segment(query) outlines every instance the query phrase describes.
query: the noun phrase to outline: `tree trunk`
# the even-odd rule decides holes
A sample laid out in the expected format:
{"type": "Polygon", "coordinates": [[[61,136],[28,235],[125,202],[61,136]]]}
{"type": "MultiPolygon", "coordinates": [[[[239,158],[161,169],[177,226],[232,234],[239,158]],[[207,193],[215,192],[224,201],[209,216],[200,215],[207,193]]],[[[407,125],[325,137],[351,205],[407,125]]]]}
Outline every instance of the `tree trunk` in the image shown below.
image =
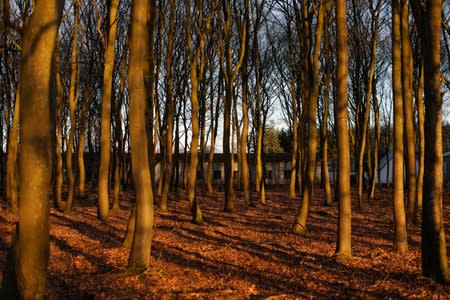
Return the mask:
{"type": "Polygon", "coordinates": [[[92,80],[91,75],[93,71],[91,69],[87,83],[84,88],[85,89],[83,95],[83,101],[79,119],[79,136],[77,156],[78,168],[78,196],[84,199],[86,190],[85,186],[86,176],[85,163],[84,156],[84,152],[86,137],[86,123],[87,115],[89,107],[89,99],[91,94],[89,88],[92,80]]]}
{"type": "Polygon", "coordinates": [[[114,53],[117,24],[116,20],[119,0],[112,0],[109,13],[109,27],[108,38],[105,53],[105,59],[103,77],[103,93],[101,115],[101,144],[98,177],[98,218],[103,221],[108,220],[109,210],[109,183],[108,185],[110,163],[111,147],[111,105],[114,64],[114,53]]]}
{"type": "MultiPolygon", "coordinates": [[[[146,91],[144,81],[144,72],[143,67],[145,60],[147,39],[141,37],[145,37],[147,33],[147,1],[133,1],[132,8],[131,27],[130,34],[129,77],[130,108],[129,106],[131,155],[132,171],[133,180],[136,192],[136,215],[134,235],[129,258],[128,267],[132,273],[140,273],[148,268],[150,263],[150,254],[153,230],[153,195],[148,160],[148,151],[145,114],[146,100],[146,91]]],[[[155,9],[153,5],[148,9],[155,9]]]]}
{"type": "Polygon", "coordinates": [[[401,37],[401,27],[400,0],[393,0],[392,5],[392,66],[393,103],[394,107],[394,156],[393,179],[394,186],[393,193],[394,217],[394,229],[395,233],[394,242],[394,248],[401,253],[408,251],[406,223],[404,204],[404,168],[403,145],[403,102],[402,91],[401,68],[401,49],[400,45],[401,37]]]}
{"type": "Polygon", "coordinates": [[[443,221],[442,201],[443,193],[443,170],[442,135],[442,100],[440,79],[441,53],[440,49],[441,33],[441,16],[442,4],[440,0],[427,0],[426,12],[418,3],[412,3],[416,21],[421,29],[421,35],[424,63],[425,107],[425,119],[424,128],[426,133],[425,140],[425,164],[423,190],[422,237],[422,269],[423,275],[440,282],[449,282],[450,278],[447,259],[447,253],[443,221]]]}
{"type": "Polygon", "coordinates": [[[7,171],[6,180],[6,199],[9,204],[11,212],[14,214],[18,214],[18,201],[17,197],[18,189],[17,181],[18,181],[17,167],[18,163],[17,159],[19,143],[19,126],[20,104],[21,100],[20,93],[20,86],[19,84],[15,97],[15,101],[13,117],[13,123],[10,127],[9,134],[7,149],[7,158],[6,167],[7,171]]]}
{"type": "Polygon", "coordinates": [[[373,166],[371,177],[370,189],[368,198],[373,201],[375,193],[377,178],[380,184],[379,171],[379,157],[380,135],[380,124],[379,109],[379,105],[377,96],[376,91],[376,82],[374,82],[373,87],[373,93],[372,97],[373,103],[375,131],[374,157],[373,166]]]}
{"type": "MultiPolygon", "coordinates": [[[[372,14],[373,20],[371,45],[370,62],[370,67],[368,79],[367,84],[367,89],[365,97],[365,109],[363,122],[361,130],[362,135],[359,147],[358,168],[358,181],[358,205],[360,209],[363,205],[363,201],[364,163],[364,154],[366,150],[367,141],[367,136],[369,128],[370,115],[371,99],[373,92],[373,87],[375,72],[376,60],[377,54],[376,52],[378,44],[378,28],[379,28],[378,24],[379,14],[381,7],[381,3],[379,0],[377,9],[374,16],[372,14]]],[[[366,151],[369,152],[370,148],[366,151]]]]}
{"type": "Polygon", "coordinates": [[[62,194],[63,178],[63,169],[62,146],[62,137],[63,101],[63,91],[60,74],[60,55],[59,51],[58,46],[56,46],[57,50],[55,52],[55,73],[56,95],[56,107],[55,111],[56,129],[55,154],[55,173],[54,200],[54,205],[56,209],[61,209],[63,206],[62,194]]]}
{"type": "Polygon", "coordinates": [[[322,155],[321,171],[322,175],[325,193],[325,201],[326,205],[331,205],[333,200],[331,188],[329,172],[328,163],[328,125],[329,103],[329,83],[330,79],[328,75],[325,81],[325,88],[323,98],[323,112],[321,133],[322,155]]]}
{"type": "Polygon", "coordinates": [[[174,0],[169,0],[170,10],[169,29],[167,37],[166,70],[166,99],[167,121],[167,125],[165,129],[165,139],[164,146],[165,144],[164,167],[164,179],[162,189],[162,195],[160,207],[161,211],[166,212],[168,209],[167,205],[168,201],[168,196],[172,179],[172,156],[173,136],[175,108],[175,104],[173,94],[173,57],[175,26],[175,15],[176,13],[174,0]]]}
{"type": "Polygon", "coordinates": [[[352,254],[351,245],[351,202],[350,179],[350,155],[348,135],[348,85],[347,81],[348,75],[348,51],[346,13],[346,4],[345,0],[336,0],[336,22],[337,64],[337,96],[335,104],[335,111],[336,133],[338,152],[338,187],[336,192],[339,203],[338,231],[337,248],[336,246],[337,261],[345,261],[351,258],[352,254]]]}
{"type": "Polygon", "coordinates": [[[49,226],[48,222],[49,208],[49,191],[51,182],[54,132],[54,75],[51,70],[53,53],[56,40],[57,29],[63,6],[63,1],[37,1],[34,6],[34,10],[24,30],[23,49],[23,56],[21,70],[20,94],[22,98],[22,104],[20,116],[21,127],[20,136],[21,145],[19,153],[19,219],[17,237],[14,247],[15,253],[15,268],[19,296],[23,299],[44,299],[49,255],[49,226]]]}
{"type": "Polygon", "coordinates": [[[417,189],[416,187],[417,195],[417,207],[419,210],[422,209],[423,199],[423,182],[424,178],[425,146],[425,142],[424,121],[425,116],[423,100],[424,84],[424,68],[423,63],[421,63],[419,79],[417,90],[416,100],[417,104],[417,111],[419,138],[419,166],[417,180],[417,189]]]}
{"type": "Polygon", "coordinates": [[[324,2],[320,2],[319,12],[318,12],[316,29],[315,34],[315,42],[312,59],[311,66],[310,88],[307,107],[308,138],[307,149],[307,168],[305,176],[306,181],[303,188],[303,197],[301,207],[296,217],[292,232],[298,234],[304,234],[307,230],[306,225],[313,193],[314,181],[315,173],[317,144],[318,146],[316,121],[317,115],[317,105],[319,93],[319,57],[323,30],[324,16],[326,9],[324,2]]]}
{"type": "Polygon", "coordinates": [[[406,136],[406,147],[407,161],[406,170],[408,194],[408,200],[407,221],[410,223],[414,223],[416,216],[417,201],[416,194],[416,166],[415,143],[414,119],[413,110],[412,81],[412,58],[411,43],[409,35],[409,7],[408,0],[402,0],[401,32],[402,48],[402,81],[404,125],[406,136]]]}
{"type": "MultiPolygon", "coordinates": [[[[222,95],[222,85],[223,79],[222,72],[219,71],[218,84],[218,89],[216,105],[215,110],[213,104],[211,104],[211,116],[214,120],[211,120],[211,139],[210,150],[208,159],[207,178],[207,184],[208,194],[212,195],[215,193],[213,185],[214,169],[214,165],[215,143],[217,135],[219,112],[220,103],[222,95]]],[[[211,88],[211,100],[213,97],[213,91],[211,88]]]]}
{"type": "Polygon", "coordinates": [[[71,75],[69,91],[69,113],[70,121],[69,138],[67,143],[66,156],[66,171],[68,179],[68,195],[65,210],[66,213],[72,212],[75,190],[75,173],[73,169],[73,153],[75,133],[76,129],[75,111],[78,99],[78,93],[76,90],[78,85],[77,80],[79,80],[78,72],[79,68],[77,61],[78,35],[79,13],[79,4],[77,0],[73,1],[74,17],[74,22],[71,57],[71,75]]]}

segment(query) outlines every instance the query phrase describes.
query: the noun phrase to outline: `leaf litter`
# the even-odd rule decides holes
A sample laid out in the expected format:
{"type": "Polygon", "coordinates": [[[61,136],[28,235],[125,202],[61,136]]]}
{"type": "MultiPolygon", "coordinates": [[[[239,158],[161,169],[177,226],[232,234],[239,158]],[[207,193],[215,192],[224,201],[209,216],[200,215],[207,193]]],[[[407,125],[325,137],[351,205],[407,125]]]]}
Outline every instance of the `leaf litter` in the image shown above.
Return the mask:
{"type": "MultiPolygon", "coordinates": [[[[151,268],[140,275],[130,275],[126,272],[129,250],[121,246],[130,213],[130,203],[134,196],[131,192],[121,192],[121,209],[110,211],[110,219],[107,223],[97,220],[95,196],[77,201],[72,214],[66,214],[53,208],[50,212],[50,257],[46,298],[51,299],[303,299],[307,298],[328,299],[340,298],[367,299],[401,298],[410,299],[450,299],[450,287],[438,284],[421,276],[420,245],[420,223],[408,225],[409,251],[405,254],[397,254],[392,248],[393,228],[391,190],[385,189],[377,193],[374,200],[367,201],[361,210],[354,201],[352,216],[352,247],[353,259],[345,264],[336,263],[335,250],[338,211],[336,205],[325,206],[323,192],[316,188],[307,227],[308,232],[301,236],[292,234],[290,230],[300,206],[300,199],[290,200],[283,189],[279,188],[268,192],[266,205],[259,204],[255,207],[246,207],[242,195],[237,192],[236,201],[237,212],[223,213],[223,193],[218,193],[214,196],[199,196],[199,200],[206,222],[200,226],[192,223],[187,199],[170,199],[168,212],[163,213],[156,209],[153,240],[151,253],[152,257],[151,268]]],[[[2,200],[0,207],[0,281],[3,277],[7,252],[12,242],[16,217],[10,214],[2,200]]],[[[450,240],[450,197],[447,193],[444,200],[444,218],[448,255],[450,240]]],[[[155,198],[155,208],[159,203],[159,197],[155,198]]],[[[257,194],[253,194],[253,200],[257,202],[257,194]]]]}

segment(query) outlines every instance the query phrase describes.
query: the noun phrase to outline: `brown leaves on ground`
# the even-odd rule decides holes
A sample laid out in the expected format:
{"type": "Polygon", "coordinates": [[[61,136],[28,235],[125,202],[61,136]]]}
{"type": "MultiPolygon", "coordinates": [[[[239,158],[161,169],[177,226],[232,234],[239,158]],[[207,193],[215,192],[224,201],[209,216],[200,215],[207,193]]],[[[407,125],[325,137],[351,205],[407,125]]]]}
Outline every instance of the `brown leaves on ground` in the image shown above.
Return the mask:
{"type": "MultiPolygon", "coordinates": [[[[353,259],[346,265],[336,263],[334,255],[336,238],[337,208],[325,206],[322,192],[317,187],[308,223],[308,234],[304,236],[293,235],[290,231],[300,204],[299,200],[293,201],[288,199],[286,191],[272,191],[267,194],[268,205],[246,208],[241,196],[237,196],[237,213],[223,213],[223,193],[213,197],[198,197],[206,221],[204,225],[192,225],[187,200],[183,199],[172,200],[169,204],[169,213],[156,212],[154,237],[152,247],[152,268],[139,275],[127,275],[126,270],[129,250],[121,247],[130,211],[129,206],[130,193],[121,193],[122,210],[111,211],[110,222],[106,223],[97,220],[95,198],[77,202],[73,214],[67,215],[52,208],[50,219],[51,241],[47,298],[52,299],[293,299],[311,298],[396,298],[449,299],[450,288],[433,282],[421,276],[420,261],[420,226],[410,224],[408,230],[410,251],[403,256],[392,250],[393,229],[391,193],[388,189],[378,193],[375,200],[368,202],[363,209],[358,209],[355,201],[353,208],[353,259]]],[[[0,209],[0,272],[4,271],[6,251],[11,242],[15,218],[6,212],[4,205],[0,209]]],[[[444,219],[448,245],[450,228],[449,224],[450,202],[448,196],[444,202],[444,219]]]]}

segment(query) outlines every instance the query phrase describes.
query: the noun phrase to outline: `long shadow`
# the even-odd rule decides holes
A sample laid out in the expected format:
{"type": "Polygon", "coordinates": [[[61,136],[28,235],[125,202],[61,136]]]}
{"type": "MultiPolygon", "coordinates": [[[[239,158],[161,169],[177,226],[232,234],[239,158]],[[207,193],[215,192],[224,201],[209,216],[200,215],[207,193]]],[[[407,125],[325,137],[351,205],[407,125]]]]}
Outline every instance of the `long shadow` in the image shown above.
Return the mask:
{"type": "MultiPolygon", "coordinates": [[[[106,233],[98,228],[85,223],[68,218],[63,216],[54,215],[52,216],[68,223],[63,226],[69,227],[77,231],[82,235],[88,236],[90,238],[98,241],[105,247],[116,247],[120,246],[121,238],[114,233],[113,233],[116,229],[114,228],[109,232],[106,233]]],[[[106,224],[102,224],[102,226],[106,226],[106,224]]]]}
{"type": "MultiPolygon", "coordinates": [[[[304,278],[287,278],[288,274],[278,273],[270,273],[258,269],[256,265],[254,269],[249,270],[245,270],[239,266],[229,262],[206,258],[195,252],[187,251],[181,248],[155,243],[153,250],[158,253],[164,252],[162,259],[178,265],[182,268],[190,268],[213,275],[223,274],[232,278],[239,278],[255,284],[259,289],[265,291],[264,294],[252,297],[252,299],[258,299],[277,294],[290,294],[301,297],[328,298],[342,297],[347,298],[353,298],[357,295],[367,294],[373,296],[378,296],[396,298],[402,298],[398,291],[386,290],[381,287],[377,290],[367,292],[357,287],[352,286],[351,282],[347,282],[345,286],[339,286],[343,283],[335,282],[332,280],[323,280],[313,276],[309,279],[304,278]],[[314,287],[320,285],[320,289],[312,289],[307,286],[310,281],[314,283],[314,287]]],[[[320,261],[322,266],[327,268],[336,273],[341,277],[349,278],[367,275],[367,270],[350,267],[345,265],[341,265],[335,262],[328,257],[301,252],[300,254],[305,257],[310,257],[316,261],[320,261]]],[[[310,265],[298,265],[304,268],[305,273],[312,273],[318,270],[310,265]]],[[[372,269],[370,272],[378,278],[382,278],[386,275],[372,269]]]]}
{"type": "Polygon", "coordinates": [[[72,255],[73,256],[81,256],[85,257],[88,261],[94,265],[99,269],[99,273],[109,272],[113,270],[115,269],[108,264],[102,261],[99,261],[97,257],[93,255],[88,254],[84,252],[74,248],[71,246],[65,241],[61,239],[59,239],[53,236],[50,236],[50,241],[54,243],[59,249],[72,255]]]}
{"type": "MultiPolygon", "coordinates": [[[[206,241],[214,244],[218,246],[225,247],[225,245],[229,245],[229,247],[236,249],[240,251],[244,251],[250,255],[257,257],[263,258],[266,260],[274,260],[274,256],[278,259],[277,262],[285,264],[286,266],[290,266],[292,262],[292,254],[286,253],[281,250],[277,249],[272,249],[266,246],[262,243],[253,242],[249,240],[244,239],[233,236],[227,235],[219,231],[215,231],[215,233],[220,235],[224,238],[214,237],[212,236],[200,231],[187,228],[183,228],[182,230],[198,238],[195,239],[193,238],[181,233],[180,231],[177,231],[177,234],[185,238],[191,239],[197,242],[203,243],[206,241]]],[[[285,249],[288,251],[294,251],[294,249],[285,249]]],[[[276,244],[269,243],[274,246],[276,244]]]]}

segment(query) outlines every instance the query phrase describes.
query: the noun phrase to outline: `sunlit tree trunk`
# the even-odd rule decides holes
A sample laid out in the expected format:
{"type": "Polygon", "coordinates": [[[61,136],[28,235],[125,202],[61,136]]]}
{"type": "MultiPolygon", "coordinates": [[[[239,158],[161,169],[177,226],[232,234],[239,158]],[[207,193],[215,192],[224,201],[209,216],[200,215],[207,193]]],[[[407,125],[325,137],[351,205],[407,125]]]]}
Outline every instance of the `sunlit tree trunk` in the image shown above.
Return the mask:
{"type": "Polygon", "coordinates": [[[85,197],[85,193],[86,189],[85,187],[86,179],[86,171],[85,166],[84,151],[86,139],[86,123],[87,115],[89,107],[89,99],[91,94],[90,87],[92,78],[91,74],[94,71],[90,70],[87,83],[84,88],[83,99],[82,106],[79,118],[79,134],[77,155],[78,169],[78,196],[82,198],[85,197]]]}
{"type": "Polygon", "coordinates": [[[417,202],[416,191],[416,166],[415,143],[415,138],[413,108],[412,83],[412,58],[411,43],[409,35],[409,7],[408,0],[402,0],[401,16],[401,29],[402,51],[402,81],[404,125],[406,136],[406,152],[407,156],[406,165],[406,170],[408,194],[408,198],[407,221],[410,223],[414,222],[416,215],[417,202]]]}
{"type": "Polygon", "coordinates": [[[6,198],[9,205],[12,213],[17,214],[18,212],[18,184],[18,176],[17,171],[18,163],[17,159],[19,143],[19,127],[20,105],[21,100],[20,93],[20,83],[15,95],[15,102],[13,116],[13,122],[10,126],[7,148],[7,155],[6,168],[7,172],[6,177],[6,198]]]}
{"type": "Polygon", "coordinates": [[[346,0],[336,0],[336,32],[337,54],[337,96],[335,106],[336,135],[338,151],[338,179],[337,198],[339,202],[338,231],[338,235],[336,252],[338,261],[345,261],[351,258],[352,254],[351,243],[351,205],[350,182],[350,155],[348,135],[348,84],[347,80],[348,76],[348,50],[346,16],[346,0]]]}
{"type": "MultiPolygon", "coordinates": [[[[218,81],[217,96],[216,104],[215,105],[215,110],[212,102],[211,105],[211,116],[214,116],[210,126],[211,137],[209,157],[208,156],[207,179],[207,190],[210,195],[214,194],[213,180],[214,174],[214,163],[215,145],[218,129],[219,108],[222,95],[222,87],[223,79],[222,72],[219,71],[218,81]]],[[[210,94],[213,95],[212,89],[210,94]]]]}
{"type": "Polygon", "coordinates": [[[441,20],[442,2],[438,0],[427,0],[425,8],[417,2],[412,4],[416,21],[420,28],[424,62],[425,108],[425,119],[424,128],[426,133],[425,138],[425,164],[423,190],[422,237],[422,269],[423,275],[440,282],[449,282],[450,276],[448,267],[446,243],[443,220],[442,200],[443,194],[443,170],[442,135],[442,113],[441,74],[440,68],[441,64],[441,20]]]}
{"type": "Polygon", "coordinates": [[[321,0],[317,19],[317,23],[315,33],[315,42],[312,57],[311,66],[310,89],[308,97],[307,110],[308,135],[307,150],[307,167],[305,177],[305,183],[303,189],[303,197],[301,206],[296,218],[292,231],[293,233],[302,234],[307,232],[306,225],[311,203],[314,184],[316,161],[316,154],[318,142],[317,135],[316,118],[317,120],[317,107],[319,92],[319,57],[323,30],[324,16],[327,8],[322,0],[321,0]]]}
{"type": "Polygon", "coordinates": [[[417,178],[417,189],[416,187],[417,195],[417,207],[419,210],[422,209],[423,199],[423,182],[424,178],[425,144],[424,120],[425,116],[423,100],[424,84],[424,70],[423,63],[421,63],[419,79],[416,96],[417,108],[417,113],[419,137],[419,166],[417,178]]]}
{"type": "MultiPolygon", "coordinates": [[[[325,63],[325,74],[323,96],[323,110],[322,114],[321,135],[320,139],[321,143],[321,147],[322,152],[321,154],[322,158],[321,165],[321,174],[322,182],[325,193],[325,204],[331,205],[333,199],[330,181],[329,171],[328,164],[328,129],[329,107],[329,98],[331,75],[331,65],[332,55],[330,50],[327,50],[327,53],[325,55],[327,60],[325,63]]],[[[324,35],[324,49],[330,49],[330,41],[329,43],[330,30],[326,27],[324,35]]],[[[325,25],[328,27],[328,24],[325,25]]]]}
{"type": "MultiPolygon", "coordinates": [[[[145,112],[146,91],[144,81],[144,71],[143,66],[145,62],[147,38],[142,38],[147,35],[147,1],[133,1],[132,6],[130,40],[129,73],[128,77],[130,98],[129,116],[130,120],[130,134],[132,173],[136,194],[136,215],[134,235],[129,258],[128,267],[132,273],[139,273],[149,268],[150,261],[150,254],[153,230],[153,195],[148,160],[148,151],[146,127],[145,112]]],[[[155,9],[153,5],[148,9],[155,9]]]]}
{"type": "Polygon", "coordinates": [[[374,157],[373,167],[371,177],[369,196],[368,196],[370,200],[374,199],[376,187],[377,179],[380,183],[379,172],[379,159],[380,137],[380,126],[379,107],[378,98],[376,92],[376,82],[374,82],[373,87],[373,92],[372,99],[373,103],[374,119],[375,132],[374,157]]]}
{"type": "MultiPolygon", "coordinates": [[[[244,197],[246,205],[250,205],[252,203],[251,194],[251,187],[250,174],[247,149],[248,143],[249,120],[248,107],[249,84],[248,63],[248,59],[249,39],[247,38],[244,43],[246,43],[240,47],[244,47],[245,51],[242,65],[240,70],[241,74],[242,82],[241,80],[242,88],[242,131],[240,141],[240,151],[241,167],[239,173],[242,179],[242,183],[243,187],[244,197]]],[[[246,24],[249,24],[249,0],[244,0],[244,17],[246,24]]],[[[246,35],[249,36],[249,26],[246,26],[246,35]]]]}
{"type": "MultiPolygon", "coordinates": [[[[375,11],[372,15],[373,20],[372,29],[371,47],[370,58],[370,67],[369,74],[367,82],[367,90],[365,96],[365,109],[363,122],[362,126],[361,131],[362,136],[360,141],[358,155],[359,153],[358,162],[358,181],[358,206],[361,208],[363,204],[363,184],[364,180],[363,176],[364,166],[364,155],[366,150],[367,142],[367,137],[369,128],[370,114],[371,102],[371,98],[373,94],[373,86],[375,73],[376,59],[377,55],[376,51],[378,46],[378,41],[379,15],[381,7],[381,1],[378,1],[377,7],[375,11]]],[[[370,149],[368,146],[367,153],[370,149]]]]}
{"type": "Polygon", "coordinates": [[[329,104],[329,77],[325,81],[325,89],[323,97],[323,112],[321,134],[322,154],[321,171],[323,182],[325,194],[325,203],[330,206],[333,200],[333,199],[330,181],[329,171],[328,164],[328,126],[329,104]]]}
{"type": "Polygon", "coordinates": [[[65,211],[67,213],[71,212],[73,204],[75,191],[75,173],[73,169],[73,153],[75,133],[76,129],[75,110],[77,105],[78,97],[77,88],[79,84],[77,82],[79,79],[78,72],[79,68],[77,60],[79,14],[79,4],[77,0],[73,2],[74,17],[74,24],[72,40],[71,61],[71,73],[69,91],[69,115],[70,121],[69,138],[67,143],[66,156],[66,171],[68,179],[68,193],[65,211]]]}
{"type": "Polygon", "coordinates": [[[172,151],[173,143],[173,135],[175,111],[175,104],[173,94],[173,57],[175,25],[175,15],[176,13],[174,0],[169,0],[170,12],[169,25],[169,29],[167,37],[166,69],[166,96],[167,124],[164,130],[165,134],[165,139],[164,144],[165,148],[164,161],[164,179],[162,189],[162,194],[160,207],[161,211],[167,211],[168,197],[171,183],[172,173],[173,155],[172,151]]]}
{"type": "Polygon", "coordinates": [[[109,175],[111,148],[111,109],[112,87],[112,83],[114,67],[114,53],[117,24],[116,20],[119,0],[112,0],[109,9],[109,27],[108,38],[106,42],[106,48],[104,58],[105,59],[103,77],[103,91],[101,115],[101,141],[100,156],[98,176],[98,217],[100,220],[107,221],[109,214],[109,175]]]}
{"type": "MultiPolygon", "coordinates": [[[[149,164],[152,182],[152,189],[155,185],[155,145],[153,137],[154,127],[154,97],[155,75],[155,70],[156,60],[154,48],[155,42],[155,29],[154,31],[157,16],[154,9],[148,9],[148,41],[149,45],[147,48],[145,70],[145,76],[144,78],[147,92],[146,101],[147,132],[147,139],[149,152],[148,154],[149,164]]],[[[156,0],[147,0],[150,4],[156,7],[156,0]]],[[[122,77],[124,81],[126,77],[122,77]]]]}
{"type": "Polygon", "coordinates": [[[400,0],[392,0],[392,78],[393,94],[394,116],[394,156],[393,179],[394,186],[393,193],[394,217],[394,229],[395,233],[394,242],[394,248],[401,253],[408,251],[406,223],[404,204],[404,181],[403,132],[403,98],[402,91],[401,68],[401,22],[400,0]]]}
{"type": "Polygon", "coordinates": [[[122,107],[126,83],[127,71],[127,53],[126,49],[129,47],[127,38],[124,49],[124,51],[122,58],[121,73],[120,78],[119,93],[117,98],[114,112],[115,114],[115,143],[117,143],[114,152],[114,158],[113,181],[113,202],[112,209],[119,209],[120,207],[119,195],[121,187],[121,175],[123,170],[122,165],[124,160],[123,158],[124,146],[122,125],[123,121],[122,116],[122,107]]]}
{"type": "MultiPolygon", "coordinates": [[[[230,144],[231,132],[231,111],[233,99],[233,88],[234,80],[238,73],[243,61],[245,51],[245,47],[241,47],[239,56],[239,60],[233,68],[232,48],[231,47],[232,27],[233,21],[231,15],[231,2],[222,1],[223,20],[221,16],[221,21],[223,28],[221,43],[219,47],[220,53],[220,63],[225,83],[224,112],[223,141],[223,151],[225,159],[224,165],[225,173],[225,204],[224,211],[229,212],[235,212],[233,183],[233,170],[230,144]]],[[[244,24],[241,33],[241,45],[243,45],[246,38],[246,29],[247,24],[244,24]]]]}
{"type": "Polygon", "coordinates": [[[63,169],[62,146],[62,125],[63,103],[62,86],[60,72],[60,56],[58,42],[56,43],[55,60],[55,74],[56,96],[56,102],[55,115],[56,125],[55,156],[55,172],[54,195],[54,205],[56,209],[61,209],[63,206],[62,194],[63,178],[63,169]]]}
{"type": "Polygon", "coordinates": [[[63,6],[63,1],[35,1],[33,13],[24,29],[23,48],[20,84],[20,92],[22,104],[20,116],[21,129],[20,134],[21,144],[19,154],[19,219],[17,235],[14,245],[15,268],[18,293],[17,297],[24,299],[44,299],[49,255],[49,196],[52,167],[54,132],[54,73],[52,73],[52,60],[56,39],[57,29],[63,6]]]}
{"type": "Polygon", "coordinates": [[[191,156],[189,168],[188,183],[188,198],[190,207],[192,214],[192,221],[198,224],[202,223],[203,219],[196,193],[196,184],[198,164],[199,129],[199,101],[198,97],[199,81],[203,76],[205,62],[204,49],[206,35],[211,23],[213,11],[210,11],[209,13],[207,22],[204,22],[203,11],[203,1],[200,0],[198,9],[199,13],[199,23],[198,27],[202,28],[198,37],[198,43],[195,50],[194,49],[191,34],[191,16],[189,0],[186,0],[186,23],[185,27],[186,41],[188,46],[189,54],[191,61],[190,69],[191,93],[190,97],[191,103],[192,128],[191,149],[191,156]]]}

